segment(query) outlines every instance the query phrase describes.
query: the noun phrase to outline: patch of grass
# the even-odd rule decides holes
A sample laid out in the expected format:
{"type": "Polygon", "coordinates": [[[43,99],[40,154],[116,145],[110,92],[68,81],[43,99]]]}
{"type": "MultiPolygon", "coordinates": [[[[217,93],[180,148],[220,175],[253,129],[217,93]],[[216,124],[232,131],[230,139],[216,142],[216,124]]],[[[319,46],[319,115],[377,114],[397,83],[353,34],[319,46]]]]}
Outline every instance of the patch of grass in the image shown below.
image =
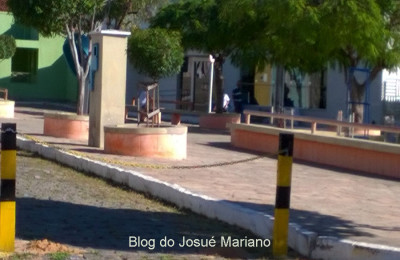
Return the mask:
{"type": "Polygon", "coordinates": [[[160,255],[160,260],[173,260],[174,258],[170,255],[162,255],[161,257],[160,255]]]}
{"type": "Polygon", "coordinates": [[[26,253],[20,253],[22,254],[17,253],[19,254],[14,254],[11,256],[5,259],[16,260],[27,260],[32,258],[33,256],[32,254],[26,253]]]}
{"type": "Polygon", "coordinates": [[[65,260],[69,257],[69,253],[65,252],[54,252],[56,253],[52,253],[48,255],[50,259],[51,260],[65,260]]]}

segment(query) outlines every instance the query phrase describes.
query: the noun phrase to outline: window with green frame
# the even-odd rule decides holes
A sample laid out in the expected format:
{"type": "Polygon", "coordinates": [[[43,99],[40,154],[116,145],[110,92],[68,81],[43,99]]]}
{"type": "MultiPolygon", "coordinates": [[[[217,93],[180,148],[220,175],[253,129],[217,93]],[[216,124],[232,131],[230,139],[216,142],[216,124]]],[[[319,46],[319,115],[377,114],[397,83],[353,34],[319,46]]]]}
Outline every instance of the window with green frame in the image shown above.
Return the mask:
{"type": "Polygon", "coordinates": [[[32,83],[36,82],[36,77],[38,69],[38,49],[28,48],[17,48],[15,53],[12,59],[11,74],[11,81],[13,82],[32,83]]]}

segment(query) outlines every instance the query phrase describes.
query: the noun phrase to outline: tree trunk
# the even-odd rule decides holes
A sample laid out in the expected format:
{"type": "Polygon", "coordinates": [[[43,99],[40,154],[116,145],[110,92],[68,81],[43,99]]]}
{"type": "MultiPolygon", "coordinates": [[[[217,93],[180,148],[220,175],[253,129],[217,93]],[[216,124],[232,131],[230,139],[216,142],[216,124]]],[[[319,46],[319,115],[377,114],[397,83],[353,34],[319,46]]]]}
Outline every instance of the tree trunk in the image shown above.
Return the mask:
{"type": "Polygon", "coordinates": [[[276,84],[274,98],[274,107],[275,111],[279,113],[282,111],[284,104],[283,100],[284,98],[284,70],[283,66],[279,65],[278,64],[276,75],[277,75],[276,80],[276,84]]]}
{"type": "Polygon", "coordinates": [[[214,69],[216,84],[216,113],[223,113],[224,111],[223,107],[224,89],[223,80],[224,82],[223,75],[223,68],[224,58],[220,53],[217,58],[216,56],[215,62],[214,69]]]}
{"type": "Polygon", "coordinates": [[[85,73],[83,73],[83,69],[84,68],[80,67],[81,73],[77,74],[80,75],[76,78],[78,78],[78,86],[79,84],[78,92],[77,109],[77,113],[78,115],[82,115],[85,113],[84,108],[85,100],[85,96],[86,78],[85,73]]]}
{"type": "Polygon", "coordinates": [[[358,83],[354,76],[355,75],[352,75],[350,81],[351,79],[350,100],[350,110],[354,115],[354,122],[357,123],[363,123],[364,121],[365,96],[366,84],[367,80],[362,83],[358,83]]]}
{"type": "Polygon", "coordinates": [[[91,40],[89,37],[89,52],[87,57],[84,56],[81,38],[81,30],[79,26],[78,30],[71,26],[70,28],[66,23],[66,27],[68,35],[69,44],[73,59],[75,67],[78,84],[78,87],[77,114],[82,115],[89,111],[85,111],[85,98],[88,99],[85,94],[85,90],[90,66],[91,50],[91,40]],[[79,36],[78,42],[78,46],[76,45],[75,40],[75,33],[79,36]],[[80,53],[80,55],[77,54],[80,53]]]}

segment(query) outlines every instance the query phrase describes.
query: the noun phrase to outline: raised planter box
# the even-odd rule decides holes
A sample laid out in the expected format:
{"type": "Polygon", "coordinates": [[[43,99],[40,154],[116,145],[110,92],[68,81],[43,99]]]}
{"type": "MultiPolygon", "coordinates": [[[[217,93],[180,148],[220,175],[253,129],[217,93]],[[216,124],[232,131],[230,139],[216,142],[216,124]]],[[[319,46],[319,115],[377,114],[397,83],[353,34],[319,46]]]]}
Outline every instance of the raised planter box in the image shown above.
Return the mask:
{"type": "Polygon", "coordinates": [[[209,114],[201,114],[199,118],[199,126],[203,128],[218,129],[227,129],[227,124],[236,123],[240,123],[240,119],[241,115],[236,113],[211,113],[209,114]]]}
{"type": "Polygon", "coordinates": [[[15,102],[10,100],[0,100],[0,117],[3,118],[14,118],[14,114],[15,102]]]}
{"type": "Polygon", "coordinates": [[[138,126],[135,124],[123,124],[125,125],[107,126],[104,127],[104,149],[106,153],[134,156],[147,157],[157,157],[173,159],[186,159],[187,153],[187,126],[170,126],[152,127],[138,126]]]}
{"type": "Polygon", "coordinates": [[[85,115],[78,115],[74,113],[60,112],[49,112],[44,114],[44,135],[65,138],[80,140],[87,140],[89,131],[89,116],[85,115]]]}
{"type": "Polygon", "coordinates": [[[265,126],[240,124],[231,124],[231,142],[233,146],[250,150],[275,154],[278,152],[278,142],[280,132],[294,133],[294,143],[293,158],[315,163],[332,166],[378,175],[400,179],[400,146],[395,144],[385,143],[356,139],[342,137],[328,136],[304,133],[265,126]]]}

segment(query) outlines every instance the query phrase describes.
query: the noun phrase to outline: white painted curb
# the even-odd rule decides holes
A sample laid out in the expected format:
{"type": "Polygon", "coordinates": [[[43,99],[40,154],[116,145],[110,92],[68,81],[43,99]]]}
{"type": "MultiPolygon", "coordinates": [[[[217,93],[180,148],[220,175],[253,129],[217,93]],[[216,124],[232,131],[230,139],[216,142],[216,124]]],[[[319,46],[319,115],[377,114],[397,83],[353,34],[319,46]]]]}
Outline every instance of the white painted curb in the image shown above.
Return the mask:
{"type": "MultiPolygon", "coordinates": [[[[17,136],[17,148],[36,153],[45,158],[52,160],[80,171],[91,173],[107,179],[110,179],[117,183],[126,185],[135,190],[147,193],[172,203],[179,207],[186,208],[210,218],[215,218],[230,224],[244,228],[263,238],[271,238],[273,230],[273,217],[269,215],[234,204],[229,202],[217,200],[207,196],[193,193],[186,189],[177,185],[161,181],[152,177],[147,176],[135,171],[127,170],[104,163],[75,155],[41,144],[17,136]]],[[[315,259],[332,260],[336,259],[345,260],[396,260],[400,259],[400,248],[391,247],[345,240],[332,237],[319,236],[315,233],[302,229],[298,224],[290,223],[289,226],[288,243],[289,247],[303,255],[315,259]]]]}

